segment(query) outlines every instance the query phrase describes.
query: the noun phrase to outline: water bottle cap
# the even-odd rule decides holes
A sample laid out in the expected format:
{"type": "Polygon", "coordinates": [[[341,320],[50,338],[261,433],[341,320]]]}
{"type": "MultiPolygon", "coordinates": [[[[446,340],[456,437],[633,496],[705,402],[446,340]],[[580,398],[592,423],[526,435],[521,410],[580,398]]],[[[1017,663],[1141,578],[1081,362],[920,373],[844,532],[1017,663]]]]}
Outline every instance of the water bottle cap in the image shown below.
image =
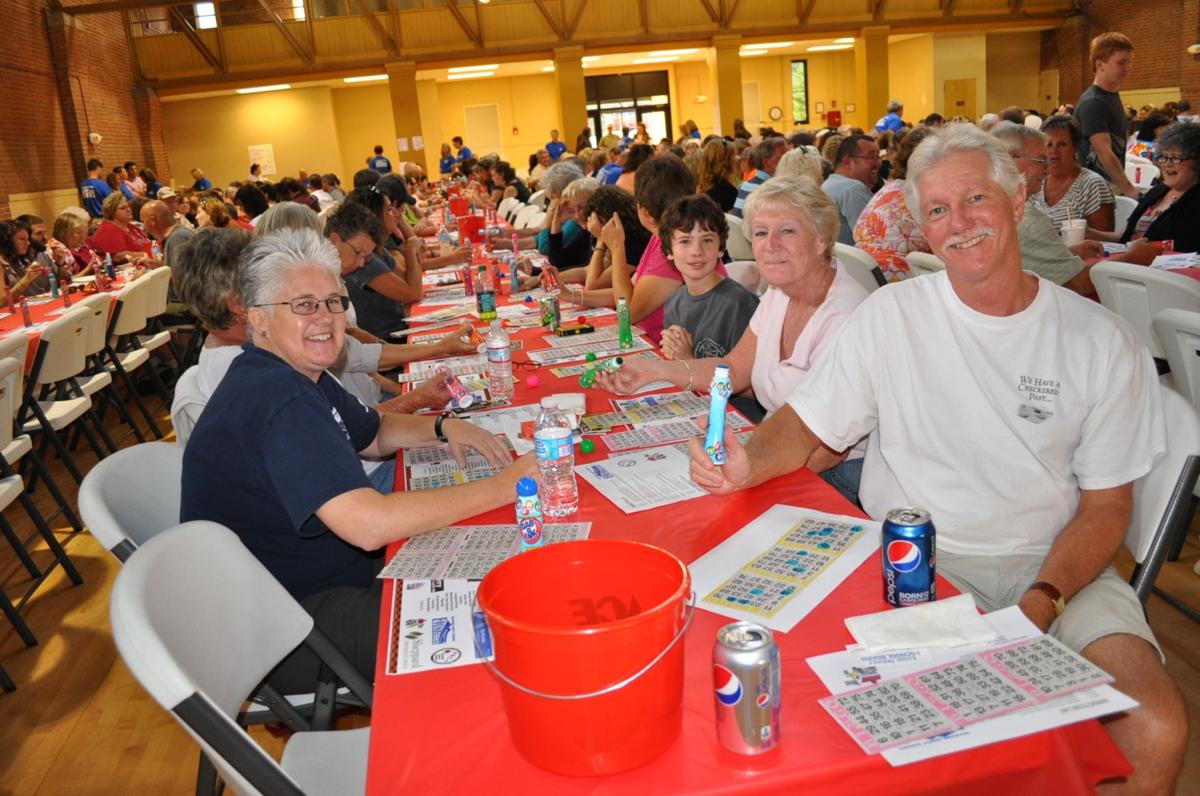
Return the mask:
{"type": "Polygon", "coordinates": [[[540,399],[540,405],[543,409],[550,408],[558,409],[558,402],[556,398],[552,396],[548,396],[540,399]]]}
{"type": "Polygon", "coordinates": [[[538,484],[533,478],[526,476],[518,480],[516,487],[518,496],[525,497],[536,496],[538,493],[538,484]]]}

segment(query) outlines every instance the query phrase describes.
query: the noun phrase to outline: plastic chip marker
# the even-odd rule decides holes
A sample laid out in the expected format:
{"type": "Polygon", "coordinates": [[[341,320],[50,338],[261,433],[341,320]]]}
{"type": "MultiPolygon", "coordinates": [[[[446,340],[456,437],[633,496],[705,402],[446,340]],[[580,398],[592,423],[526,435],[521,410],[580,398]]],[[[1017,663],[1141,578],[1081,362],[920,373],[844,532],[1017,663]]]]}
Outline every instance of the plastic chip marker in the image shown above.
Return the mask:
{"type": "Polygon", "coordinates": [[[721,364],[715,367],[710,386],[710,402],[707,433],[705,443],[705,451],[714,465],[723,465],[727,459],[727,453],[723,441],[725,426],[725,417],[726,409],[732,390],[729,366],[721,364]]]}

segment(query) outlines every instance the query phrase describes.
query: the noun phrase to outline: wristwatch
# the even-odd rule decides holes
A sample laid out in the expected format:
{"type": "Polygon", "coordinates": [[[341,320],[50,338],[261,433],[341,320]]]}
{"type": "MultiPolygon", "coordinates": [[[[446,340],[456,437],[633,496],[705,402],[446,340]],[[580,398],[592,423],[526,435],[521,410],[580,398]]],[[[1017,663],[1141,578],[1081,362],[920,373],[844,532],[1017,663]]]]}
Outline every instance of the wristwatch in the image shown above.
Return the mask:
{"type": "Polygon", "coordinates": [[[1050,599],[1054,609],[1056,617],[1060,616],[1065,609],[1065,601],[1061,592],[1056,586],[1044,581],[1039,581],[1034,583],[1029,587],[1028,591],[1038,591],[1044,594],[1050,599]]]}
{"type": "Polygon", "coordinates": [[[438,441],[444,443],[449,441],[442,428],[444,421],[448,419],[454,419],[456,416],[451,412],[448,411],[441,414],[435,421],[434,427],[435,435],[438,441]]]}

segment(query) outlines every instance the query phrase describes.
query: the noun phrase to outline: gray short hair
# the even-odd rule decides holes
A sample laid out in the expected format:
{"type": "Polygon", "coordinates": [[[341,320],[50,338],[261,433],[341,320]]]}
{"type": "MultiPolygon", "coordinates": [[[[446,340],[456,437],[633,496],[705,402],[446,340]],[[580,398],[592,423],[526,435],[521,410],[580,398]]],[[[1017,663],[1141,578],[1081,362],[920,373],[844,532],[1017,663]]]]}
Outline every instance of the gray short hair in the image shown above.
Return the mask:
{"type": "Polygon", "coordinates": [[[254,231],[255,237],[260,237],[283,230],[296,230],[311,229],[319,233],[323,233],[323,227],[319,215],[306,205],[289,201],[283,201],[275,204],[259,217],[254,231]]]}
{"type": "Polygon", "coordinates": [[[920,200],[919,185],[924,171],[934,166],[945,158],[958,153],[981,153],[989,159],[992,180],[998,184],[1010,198],[1015,197],[1024,182],[1022,175],[1004,145],[995,137],[968,123],[953,123],[937,129],[920,143],[908,161],[904,190],[906,203],[918,220],[922,218],[923,212],[920,200]]]}
{"type": "Polygon", "coordinates": [[[598,190],[601,185],[600,181],[592,177],[582,177],[568,184],[561,193],[561,198],[565,199],[575,205],[582,207],[591,196],[598,190]]]}
{"type": "Polygon", "coordinates": [[[779,161],[775,174],[776,177],[808,177],[819,185],[824,180],[823,159],[814,147],[799,147],[786,152],[779,161]]]}
{"type": "Polygon", "coordinates": [[[903,109],[904,105],[899,99],[891,99],[887,105],[887,113],[893,113],[903,109]]]}
{"type": "Polygon", "coordinates": [[[279,290],[293,272],[313,266],[327,270],[336,283],[340,278],[340,258],[334,246],[319,233],[310,229],[284,229],[255,237],[242,254],[237,276],[237,288],[246,308],[274,301],[279,290]]]}
{"type": "Polygon", "coordinates": [[[746,200],[743,210],[743,225],[747,239],[751,238],[750,230],[756,214],[773,211],[791,212],[810,221],[818,237],[827,242],[824,254],[827,258],[832,257],[833,246],[837,241],[839,226],[838,208],[827,194],[811,179],[804,177],[781,177],[777,176],[766,181],[752,191],[746,200]]]}
{"type": "Polygon", "coordinates": [[[1019,125],[1010,121],[1004,121],[996,124],[991,130],[991,134],[999,140],[1006,148],[1009,154],[1015,158],[1021,154],[1024,144],[1028,141],[1035,141],[1043,146],[1047,144],[1048,136],[1041,131],[1027,126],[1023,124],[1019,125]]]}
{"type": "Polygon", "coordinates": [[[563,190],[572,182],[584,176],[583,171],[579,164],[573,160],[568,160],[553,164],[547,170],[541,181],[541,187],[551,199],[562,195],[563,190]]]}

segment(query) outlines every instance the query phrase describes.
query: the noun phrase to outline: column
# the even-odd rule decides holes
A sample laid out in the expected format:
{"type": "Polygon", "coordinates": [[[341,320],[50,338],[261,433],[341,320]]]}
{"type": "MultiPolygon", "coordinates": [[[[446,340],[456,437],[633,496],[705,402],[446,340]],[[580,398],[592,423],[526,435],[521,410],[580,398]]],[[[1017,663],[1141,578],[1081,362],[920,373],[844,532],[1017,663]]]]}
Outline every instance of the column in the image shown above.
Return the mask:
{"type": "Polygon", "coordinates": [[[388,83],[396,139],[404,138],[409,150],[397,153],[401,160],[426,163],[426,173],[437,174],[436,165],[431,172],[427,161],[426,146],[436,146],[438,142],[424,142],[421,118],[421,108],[416,77],[416,61],[388,62],[385,66],[388,77],[388,83]],[[421,148],[415,146],[414,138],[420,139],[421,148]]]}
{"type": "Polygon", "coordinates": [[[739,52],[742,38],[737,35],[721,35],[712,37],[712,46],[707,56],[710,78],[710,89],[713,95],[713,115],[714,133],[722,135],[733,135],[733,120],[743,116],[742,84],[739,52]]]}
{"type": "MultiPolygon", "coordinates": [[[[864,27],[855,43],[855,74],[856,124],[866,130],[885,114],[889,97],[888,26],[864,27]]],[[[847,119],[844,123],[854,123],[847,119]]]]}
{"type": "Polygon", "coordinates": [[[579,45],[554,49],[553,53],[560,114],[560,127],[561,139],[573,148],[575,139],[582,130],[590,125],[586,108],[586,90],[582,65],[583,48],[579,45]]]}

